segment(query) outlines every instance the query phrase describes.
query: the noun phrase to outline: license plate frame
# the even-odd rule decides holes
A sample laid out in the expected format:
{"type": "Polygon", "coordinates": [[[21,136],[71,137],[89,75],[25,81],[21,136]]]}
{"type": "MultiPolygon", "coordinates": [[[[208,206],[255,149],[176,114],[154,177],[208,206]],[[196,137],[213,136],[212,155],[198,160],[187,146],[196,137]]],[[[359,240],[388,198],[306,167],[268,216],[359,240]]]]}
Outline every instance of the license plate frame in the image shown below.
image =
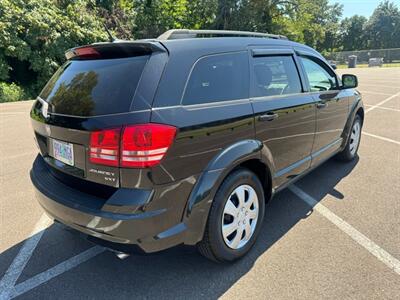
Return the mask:
{"type": "Polygon", "coordinates": [[[72,166],[74,166],[74,153],[73,144],[67,142],[61,141],[55,139],[51,139],[52,145],[53,150],[52,153],[53,158],[66,164],[72,166]]]}

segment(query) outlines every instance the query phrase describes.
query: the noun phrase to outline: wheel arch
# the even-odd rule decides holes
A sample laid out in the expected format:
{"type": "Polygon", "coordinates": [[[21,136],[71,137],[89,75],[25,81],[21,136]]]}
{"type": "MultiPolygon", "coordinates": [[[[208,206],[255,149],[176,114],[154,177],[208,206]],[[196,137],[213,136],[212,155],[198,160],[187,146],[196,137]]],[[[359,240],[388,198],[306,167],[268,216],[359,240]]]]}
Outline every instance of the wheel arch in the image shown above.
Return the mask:
{"type": "Polygon", "coordinates": [[[364,109],[363,107],[359,107],[356,112],[356,115],[359,115],[361,119],[362,125],[364,122],[364,116],[365,114],[364,109]]]}
{"type": "Polygon", "coordinates": [[[263,186],[265,199],[268,200],[272,197],[272,172],[271,167],[272,163],[264,153],[271,153],[264,149],[262,142],[255,140],[245,140],[234,144],[223,150],[212,159],[206,169],[202,174],[192,191],[186,206],[183,217],[183,221],[187,227],[187,237],[184,244],[194,245],[202,239],[205,227],[207,223],[209,211],[215,195],[219,187],[227,176],[235,170],[242,167],[248,169],[256,174],[260,180],[263,186]]]}
{"type": "Polygon", "coordinates": [[[342,149],[344,148],[347,143],[348,139],[350,136],[350,130],[352,126],[355,117],[358,115],[362,118],[362,123],[364,123],[364,116],[365,114],[363,105],[361,97],[358,97],[354,102],[349,105],[351,105],[348,116],[347,121],[342,134],[343,141],[342,144],[342,149]]]}

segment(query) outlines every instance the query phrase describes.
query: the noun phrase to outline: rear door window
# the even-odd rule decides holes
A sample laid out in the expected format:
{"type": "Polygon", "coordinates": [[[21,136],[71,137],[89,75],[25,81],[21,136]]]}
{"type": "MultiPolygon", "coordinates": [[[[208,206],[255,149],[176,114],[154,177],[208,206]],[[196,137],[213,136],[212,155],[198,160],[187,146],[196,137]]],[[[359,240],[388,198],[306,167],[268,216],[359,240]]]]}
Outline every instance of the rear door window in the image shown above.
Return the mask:
{"type": "Polygon", "coordinates": [[[252,97],[261,97],[290,94],[301,93],[302,89],[298,72],[291,54],[286,56],[265,56],[254,58],[252,69],[254,79],[252,85],[252,97]]]}
{"type": "Polygon", "coordinates": [[[140,56],[136,57],[113,59],[91,60],[74,60],[66,62],[53,76],[42,91],[39,97],[49,103],[49,108],[50,112],[64,115],[83,116],[91,116],[112,114],[125,112],[129,111],[131,103],[142,73],[149,56],[140,56]]]}
{"type": "Polygon", "coordinates": [[[192,71],[185,90],[182,103],[186,105],[235,100],[248,98],[249,75],[248,68],[248,59],[247,52],[238,52],[236,53],[230,53],[214,55],[204,57],[197,61],[192,71]]]}

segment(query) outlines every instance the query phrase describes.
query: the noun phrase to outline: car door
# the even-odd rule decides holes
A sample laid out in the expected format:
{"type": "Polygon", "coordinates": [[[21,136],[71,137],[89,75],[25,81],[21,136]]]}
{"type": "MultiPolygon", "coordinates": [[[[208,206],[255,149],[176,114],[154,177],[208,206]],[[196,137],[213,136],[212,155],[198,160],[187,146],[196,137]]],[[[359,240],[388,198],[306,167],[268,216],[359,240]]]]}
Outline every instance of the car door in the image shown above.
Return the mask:
{"type": "Polygon", "coordinates": [[[346,123],[348,114],[349,99],[345,91],[340,89],[337,77],[333,70],[322,60],[316,56],[308,55],[300,55],[300,59],[308,82],[310,93],[316,101],[317,113],[317,118],[316,133],[312,153],[312,166],[328,158],[338,150],[342,143],[342,133],[346,123]]]}
{"type": "Polygon", "coordinates": [[[251,100],[255,114],[256,138],[263,142],[264,149],[273,159],[273,165],[274,189],[290,179],[300,174],[310,167],[312,146],[314,138],[316,111],[314,99],[310,94],[304,93],[299,67],[296,56],[292,49],[266,49],[251,49],[251,100]]]}

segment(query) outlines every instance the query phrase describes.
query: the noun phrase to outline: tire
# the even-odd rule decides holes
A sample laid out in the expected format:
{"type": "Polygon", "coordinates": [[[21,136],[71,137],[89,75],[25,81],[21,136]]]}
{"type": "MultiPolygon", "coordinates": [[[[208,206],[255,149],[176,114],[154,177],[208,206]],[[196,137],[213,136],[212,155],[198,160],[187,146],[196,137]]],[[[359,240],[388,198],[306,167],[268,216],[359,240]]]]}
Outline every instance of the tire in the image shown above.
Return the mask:
{"type": "Polygon", "coordinates": [[[210,210],[203,240],[198,243],[198,250],[202,255],[211,260],[218,262],[232,262],[242,257],[251,249],[255,242],[261,228],[263,222],[265,206],[263,187],[257,176],[252,172],[247,169],[242,168],[234,171],[227,176],[219,188],[216,194],[210,210]],[[222,225],[231,230],[223,231],[222,225]],[[242,196],[243,201],[240,201],[238,194],[242,196]],[[229,234],[233,227],[237,229],[229,234]]]}
{"type": "Polygon", "coordinates": [[[362,122],[361,117],[357,114],[353,122],[350,133],[350,137],[348,139],[345,147],[342,151],[338,153],[336,157],[337,159],[342,161],[349,162],[353,160],[357,155],[357,154],[361,139],[362,126],[362,122]]]}

